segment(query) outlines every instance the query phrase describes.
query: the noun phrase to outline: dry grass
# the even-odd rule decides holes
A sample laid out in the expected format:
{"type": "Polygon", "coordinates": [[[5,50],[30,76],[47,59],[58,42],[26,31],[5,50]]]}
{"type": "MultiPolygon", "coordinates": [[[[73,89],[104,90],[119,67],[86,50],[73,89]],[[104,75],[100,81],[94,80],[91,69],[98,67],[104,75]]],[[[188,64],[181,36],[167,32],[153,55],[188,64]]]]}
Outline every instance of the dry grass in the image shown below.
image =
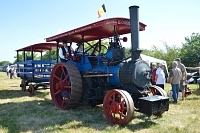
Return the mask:
{"type": "MultiPolygon", "coordinates": [[[[193,90],[193,94],[188,96],[185,101],[181,101],[177,104],[171,104],[171,98],[170,101],[170,107],[169,111],[164,113],[162,117],[157,117],[159,118],[153,116],[149,118],[144,115],[140,113],[135,112],[133,119],[130,123],[124,126],[112,125],[105,119],[104,114],[102,108],[102,104],[94,108],[86,104],[81,103],[76,109],[67,110],[63,110],[59,109],[53,105],[51,99],[50,95],[49,90],[40,90],[36,91],[34,96],[29,96],[29,92],[22,92],[19,86],[20,82],[20,79],[9,79],[4,72],[0,72],[0,132],[5,133],[17,133],[22,132],[33,133],[31,132],[40,133],[47,133],[51,132],[55,133],[60,132],[72,133],[70,132],[81,133],[83,132],[88,133],[108,133],[127,133],[131,132],[146,133],[169,133],[167,132],[176,133],[189,133],[193,132],[195,133],[200,132],[199,130],[200,120],[199,116],[200,112],[199,108],[200,106],[200,89],[197,89],[197,85],[187,85],[193,90]]],[[[165,84],[166,91],[170,90],[171,86],[169,84],[165,84]]]]}

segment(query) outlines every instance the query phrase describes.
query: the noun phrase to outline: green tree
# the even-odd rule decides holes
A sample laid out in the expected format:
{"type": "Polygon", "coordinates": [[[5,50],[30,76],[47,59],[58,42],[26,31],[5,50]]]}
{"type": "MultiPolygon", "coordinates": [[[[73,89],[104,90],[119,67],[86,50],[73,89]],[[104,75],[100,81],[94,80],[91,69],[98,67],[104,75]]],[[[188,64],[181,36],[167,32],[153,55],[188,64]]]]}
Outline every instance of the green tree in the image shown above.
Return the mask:
{"type": "Polygon", "coordinates": [[[167,62],[168,70],[170,70],[172,66],[172,62],[178,57],[180,57],[180,48],[179,48],[175,45],[170,46],[165,42],[163,42],[163,44],[165,48],[165,49],[162,54],[161,59],[166,61],[167,62]]]}
{"type": "Polygon", "coordinates": [[[13,64],[11,62],[7,61],[1,61],[0,64],[0,66],[3,66],[7,64],[13,64]]]}
{"type": "Polygon", "coordinates": [[[198,62],[200,61],[200,34],[198,33],[192,33],[192,35],[188,37],[185,37],[185,43],[182,43],[182,47],[180,57],[182,61],[185,66],[189,66],[193,67],[194,66],[198,66],[198,62]]]}
{"type": "Polygon", "coordinates": [[[125,54],[126,58],[131,56],[131,48],[125,48],[125,54]]]}
{"type": "Polygon", "coordinates": [[[48,51],[42,56],[42,60],[56,60],[57,59],[56,56],[57,58],[56,53],[56,49],[52,49],[54,50],[48,51]]]}
{"type": "Polygon", "coordinates": [[[142,52],[142,54],[156,58],[163,60],[165,60],[167,63],[168,68],[166,69],[170,70],[171,68],[171,64],[174,60],[175,58],[180,57],[180,47],[179,49],[176,45],[170,46],[165,42],[163,42],[164,48],[165,49],[159,49],[158,47],[154,46],[149,50],[145,49],[142,52]]]}
{"type": "MultiPolygon", "coordinates": [[[[24,61],[24,52],[23,52],[20,54],[19,52],[18,57],[18,62],[20,62],[24,61]]],[[[38,53],[33,53],[33,56],[34,60],[39,60],[40,58],[41,57],[36,54],[38,53]]],[[[26,52],[25,58],[26,57],[31,57],[31,52],[26,52]]],[[[14,65],[17,61],[17,56],[14,56],[14,58],[16,58],[14,62],[13,61],[14,65]]]]}

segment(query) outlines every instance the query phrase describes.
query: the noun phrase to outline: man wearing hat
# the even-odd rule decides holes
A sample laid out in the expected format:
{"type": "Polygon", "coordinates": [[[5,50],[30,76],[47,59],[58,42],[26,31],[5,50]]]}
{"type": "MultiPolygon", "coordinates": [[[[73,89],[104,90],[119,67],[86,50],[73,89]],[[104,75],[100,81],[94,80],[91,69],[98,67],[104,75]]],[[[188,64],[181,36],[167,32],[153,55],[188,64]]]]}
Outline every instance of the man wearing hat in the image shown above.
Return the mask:
{"type": "Polygon", "coordinates": [[[156,76],[156,72],[157,68],[156,67],[156,63],[154,62],[152,63],[151,76],[151,83],[152,85],[156,85],[155,76],[156,76]]]}
{"type": "Polygon", "coordinates": [[[70,57],[71,57],[74,52],[73,48],[72,48],[70,43],[70,46],[67,46],[67,41],[65,40],[63,41],[63,45],[59,50],[59,55],[61,62],[67,62],[70,57]]]}
{"type": "Polygon", "coordinates": [[[182,73],[182,77],[180,81],[180,89],[182,93],[182,100],[185,100],[185,85],[187,82],[187,72],[185,67],[184,64],[181,63],[181,59],[180,58],[176,58],[175,61],[177,61],[177,65],[178,63],[177,67],[180,68],[180,69],[182,73]]]}
{"type": "Polygon", "coordinates": [[[163,69],[164,69],[165,64],[162,62],[160,64],[159,62],[159,67],[156,71],[155,82],[156,80],[156,86],[158,86],[162,88],[164,91],[165,78],[165,74],[163,69]]]}

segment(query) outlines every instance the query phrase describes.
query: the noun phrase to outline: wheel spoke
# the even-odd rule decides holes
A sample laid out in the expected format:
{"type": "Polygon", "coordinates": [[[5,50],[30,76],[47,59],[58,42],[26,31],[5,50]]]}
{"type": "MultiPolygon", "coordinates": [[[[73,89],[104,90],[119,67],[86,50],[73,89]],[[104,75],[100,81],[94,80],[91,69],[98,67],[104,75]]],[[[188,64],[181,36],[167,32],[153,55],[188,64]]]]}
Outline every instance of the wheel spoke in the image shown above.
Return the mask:
{"type": "Polygon", "coordinates": [[[121,121],[123,119],[126,118],[126,115],[122,114],[124,113],[119,112],[120,118],[121,121]]]}
{"type": "Polygon", "coordinates": [[[109,99],[108,100],[112,102],[114,101],[114,98],[113,97],[109,97],[109,99]]]}
{"type": "Polygon", "coordinates": [[[54,93],[56,95],[62,92],[59,90],[58,91],[54,93]]]}
{"type": "Polygon", "coordinates": [[[68,82],[70,82],[66,79],[70,76],[68,75],[66,75],[64,79],[62,80],[68,82]]]}
{"type": "Polygon", "coordinates": [[[62,72],[60,73],[64,74],[64,77],[66,77],[66,72],[65,74],[64,66],[62,66],[62,72]]]}
{"type": "Polygon", "coordinates": [[[71,89],[71,86],[64,86],[64,88],[68,90],[71,89]]]}
{"type": "Polygon", "coordinates": [[[120,102],[119,103],[119,104],[124,105],[125,101],[125,99],[124,99],[120,102]]]}
{"type": "Polygon", "coordinates": [[[62,106],[64,106],[65,102],[65,101],[64,97],[62,101],[62,106]]]}
{"type": "Polygon", "coordinates": [[[60,78],[56,75],[54,75],[54,79],[55,78],[60,81],[62,79],[60,78]]]}

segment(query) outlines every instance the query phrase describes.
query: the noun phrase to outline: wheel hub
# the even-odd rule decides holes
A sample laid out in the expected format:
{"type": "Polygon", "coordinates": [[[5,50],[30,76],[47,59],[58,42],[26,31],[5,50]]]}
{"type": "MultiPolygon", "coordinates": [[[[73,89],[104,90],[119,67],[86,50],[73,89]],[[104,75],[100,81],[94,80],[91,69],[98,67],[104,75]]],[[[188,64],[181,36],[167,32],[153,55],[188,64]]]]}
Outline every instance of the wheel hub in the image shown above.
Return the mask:
{"type": "Polygon", "coordinates": [[[122,109],[120,104],[116,103],[112,103],[110,108],[113,114],[114,112],[115,114],[121,111],[121,109],[122,109]]]}
{"type": "Polygon", "coordinates": [[[57,83],[56,84],[56,89],[59,90],[63,91],[64,89],[64,82],[62,80],[57,83]]]}

